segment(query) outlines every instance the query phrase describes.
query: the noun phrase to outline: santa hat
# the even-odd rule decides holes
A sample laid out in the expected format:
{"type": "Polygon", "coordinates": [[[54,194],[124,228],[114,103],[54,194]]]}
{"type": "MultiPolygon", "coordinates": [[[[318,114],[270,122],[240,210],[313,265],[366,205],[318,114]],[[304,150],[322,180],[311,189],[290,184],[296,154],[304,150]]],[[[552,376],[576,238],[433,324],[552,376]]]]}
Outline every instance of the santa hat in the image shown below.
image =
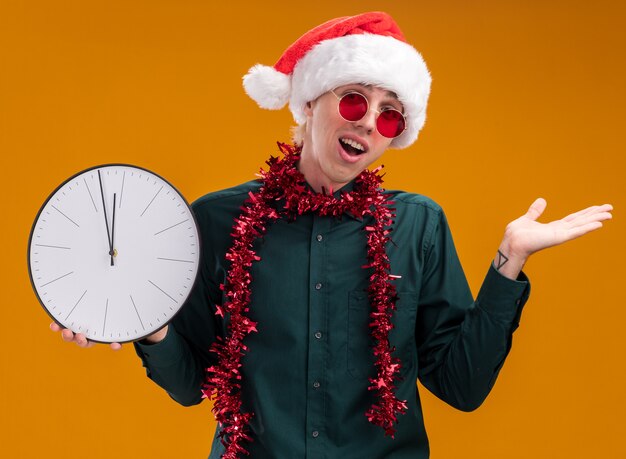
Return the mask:
{"type": "Polygon", "coordinates": [[[258,64],[252,67],[242,80],[247,93],[261,108],[280,110],[287,102],[296,122],[301,126],[307,120],[304,111],[306,103],[339,86],[355,83],[372,85],[394,92],[403,106],[408,128],[390,144],[394,148],[406,148],[415,141],[425,121],[425,112],[430,89],[431,78],[423,58],[405,39],[401,31],[391,16],[383,12],[371,12],[353,16],[333,19],[305,33],[288,48],[273,67],[258,64]]]}

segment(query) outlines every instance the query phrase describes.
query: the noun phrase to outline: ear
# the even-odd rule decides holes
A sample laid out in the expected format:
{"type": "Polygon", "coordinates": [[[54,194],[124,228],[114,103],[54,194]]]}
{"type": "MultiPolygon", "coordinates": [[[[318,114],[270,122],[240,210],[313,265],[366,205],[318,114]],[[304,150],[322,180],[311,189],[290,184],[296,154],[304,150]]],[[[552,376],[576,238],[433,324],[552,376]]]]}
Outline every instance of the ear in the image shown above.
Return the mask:
{"type": "Polygon", "coordinates": [[[305,104],[304,111],[305,116],[308,117],[312,116],[314,101],[310,101],[305,104]]]}

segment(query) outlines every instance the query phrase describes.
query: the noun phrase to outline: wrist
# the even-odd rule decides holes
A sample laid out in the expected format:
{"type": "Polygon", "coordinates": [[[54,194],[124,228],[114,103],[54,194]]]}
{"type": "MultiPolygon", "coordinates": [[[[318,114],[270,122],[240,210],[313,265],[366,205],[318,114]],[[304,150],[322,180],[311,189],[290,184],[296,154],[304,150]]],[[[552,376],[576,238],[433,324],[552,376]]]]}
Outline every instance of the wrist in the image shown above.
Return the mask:
{"type": "Polygon", "coordinates": [[[166,326],[156,332],[155,333],[144,338],[144,341],[149,344],[155,344],[161,342],[167,335],[168,330],[168,326],[166,324],[166,326]]]}
{"type": "Polygon", "coordinates": [[[494,258],[493,264],[495,269],[503,275],[513,280],[517,279],[525,264],[529,256],[522,254],[515,250],[515,246],[510,239],[505,236],[494,258]]]}

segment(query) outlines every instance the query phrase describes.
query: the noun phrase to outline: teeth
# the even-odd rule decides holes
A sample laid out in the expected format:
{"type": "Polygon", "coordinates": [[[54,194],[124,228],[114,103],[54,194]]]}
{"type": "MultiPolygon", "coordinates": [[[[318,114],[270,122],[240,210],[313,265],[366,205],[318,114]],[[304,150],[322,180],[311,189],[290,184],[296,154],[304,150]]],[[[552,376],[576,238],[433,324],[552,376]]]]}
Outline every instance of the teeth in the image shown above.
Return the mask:
{"type": "Polygon", "coordinates": [[[341,138],[340,140],[344,143],[351,146],[356,149],[360,150],[361,151],[365,151],[365,147],[359,143],[351,139],[345,138],[341,138]]]}

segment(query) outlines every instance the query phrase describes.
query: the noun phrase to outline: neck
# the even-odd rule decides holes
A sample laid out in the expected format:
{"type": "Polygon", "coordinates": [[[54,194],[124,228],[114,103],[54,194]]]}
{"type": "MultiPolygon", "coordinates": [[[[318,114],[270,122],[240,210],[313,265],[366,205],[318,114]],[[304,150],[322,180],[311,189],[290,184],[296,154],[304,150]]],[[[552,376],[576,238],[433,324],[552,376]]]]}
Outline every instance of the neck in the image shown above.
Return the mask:
{"type": "Polygon", "coordinates": [[[334,181],[323,172],[321,167],[314,155],[309,152],[307,147],[307,143],[305,143],[300,154],[300,159],[297,164],[297,168],[304,177],[307,182],[315,192],[320,193],[325,190],[328,194],[332,190],[333,192],[337,191],[346,185],[349,182],[338,182],[334,181]]]}

